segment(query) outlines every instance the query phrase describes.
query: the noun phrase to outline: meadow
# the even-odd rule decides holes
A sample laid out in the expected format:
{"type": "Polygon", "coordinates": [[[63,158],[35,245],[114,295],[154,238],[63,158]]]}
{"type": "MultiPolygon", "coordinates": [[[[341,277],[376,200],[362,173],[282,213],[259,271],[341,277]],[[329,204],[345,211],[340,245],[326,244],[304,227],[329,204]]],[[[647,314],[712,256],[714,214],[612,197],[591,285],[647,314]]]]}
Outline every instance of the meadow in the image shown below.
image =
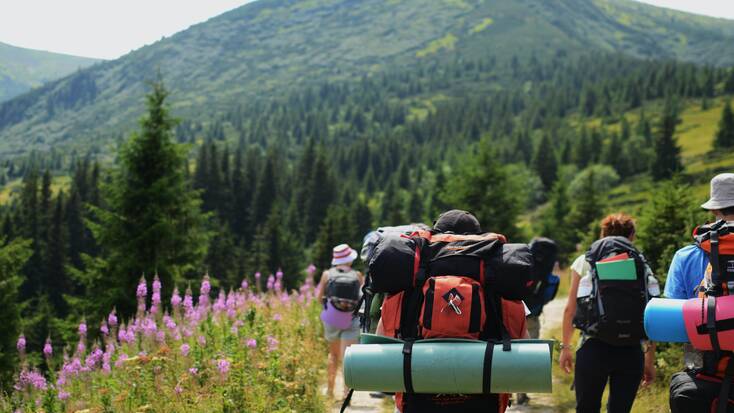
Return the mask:
{"type": "Polygon", "coordinates": [[[237,290],[222,291],[211,298],[212,288],[209,277],[203,277],[197,298],[188,287],[181,295],[176,289],[170,300],[170,309],[162,307],[160,280],[141,279],[136,292],[138,303],[137,316],[123,321],[113,309],[102,323],[81,320],[78,329],[79,339],[75,346],[56,348],[49,340],[44,347],[42,357],[25,353],[25,338],[21,335],[16,344],[21,356],[21,369],[11,394],[0,397],[0,411],[18,413],[42,412],[46,413],[177,412],[324,412],[326,399],[320,393],[325,355],[315,287],[308,280],[299,291],[287,292],[282,287],[283,274],[279,272],[263,280],[256,273],[256,287],[251,287],[245,280],[237,290]],[[30,361],[43,359],[35,364],[30,361]]]}

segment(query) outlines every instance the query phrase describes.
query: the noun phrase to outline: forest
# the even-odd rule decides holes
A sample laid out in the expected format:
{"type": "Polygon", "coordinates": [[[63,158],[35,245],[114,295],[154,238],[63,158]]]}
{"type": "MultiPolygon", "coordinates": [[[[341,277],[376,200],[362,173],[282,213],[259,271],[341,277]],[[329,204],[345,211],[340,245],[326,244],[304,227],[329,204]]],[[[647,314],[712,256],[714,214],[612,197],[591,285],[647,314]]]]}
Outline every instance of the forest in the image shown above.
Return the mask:
{"type": "MultiPolygon", "coordinates": [[[[561,53],[544,64],[533,58],[500,60],[492,58],[450,63],[426,63],[410,70],[396,70],[354,81],[330,82],[275,97],[246,100],[204,123],[176,118],[168,108],[164,74],[151,85],[138,132],[122,137],[113,158],[101,153],[38,152],[2,161],[2,181],[8,189],[0,214],[0,263],[3,329],[0,334],[4,349],[13,349],[21,332],[29,355],[40,354],[47,340],[63,345],[74,345],[80,319],[91,325],[102,324],[113,307],[122,321],[136,315],[136,287],[142,277],[159,277],[164,308],[175,289],[198,295],[200,277],[207,274],[214,289],[225,292],[246,282],[264,290],[268,276],[280,272],[284,291],[300,288],[311,262],[320,270],[328,266],[331,248],[342,241],[358,248],[365,233],[380,226],[432,221],[445,208],[463,208],[475,212],[485,230],[503,233],[514,241],[526,241],[537,235],[549,236],[559,242],[565,260],[596,236],[596,220],[610,209],[608,192],[620,184],[641,179],[653,180],[655,189],[640,212],[640,244],[662,280],[674,247],[686,242],[691,226],[707,218],[698,211],[691,187],[709,179],[685,171],[676,137],[685,104],[706,108],[734,94],[734,69],[669,61],[643,60],[600,52],[573,58],[561,53]],[[512,75],[506,88],[484,87],[497,72],[512,75]]],[[[712,156],[728,158],[734,145],[734,117],[728,101],[722,108],[712,156]]],[[[0,385],[9,390],[19,358],[15,351],[0,354],[0,385]]],[[[58,96],[59,104],[73,104],[80,96],[58,96]]],[[[44,367],[39,358],[25,361],[44,367]]]]}

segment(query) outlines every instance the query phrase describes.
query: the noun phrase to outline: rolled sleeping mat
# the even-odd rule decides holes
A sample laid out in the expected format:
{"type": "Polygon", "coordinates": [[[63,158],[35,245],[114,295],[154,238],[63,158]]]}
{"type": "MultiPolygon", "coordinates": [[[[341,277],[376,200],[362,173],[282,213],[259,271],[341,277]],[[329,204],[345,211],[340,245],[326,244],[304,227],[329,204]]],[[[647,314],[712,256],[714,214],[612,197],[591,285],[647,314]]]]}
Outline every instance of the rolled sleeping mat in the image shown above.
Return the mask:
{"type": "Polygon", "coordinates": [[[684,320],[683,308],[685,303],[690,300],[680,299],[668,299],[654,298],[648,302],[645,309],[644,316],[644,327],[648,338],[653,341],[666,342],[685,343],[689,342],[688,334],[684,320]]]}
{"type": "Polygon", "coordinates": [[[348,387],[359,391],[405,392],[407,387],[404,366],[410,367],[410,382],[415,393],[438,394],[471,394],[494,393],[550,393],[552,389],[551,371],[553,342],[545,340],[512,340],[510,351],[504,351],[501,343],[490,343],[492,351],[488,351],[488,343],[474,340],[455,340],[438,339],[418,341],[411,343],[377,344],[360,344],[347,347],[344,359],[344,372],[345,382],[348,387]],[[490,369],[485,378],[485,361],[489,362],[490,369]]]}
{"type": "Polygon", "coordinates": [[[707,326],[709,314],[713,313],[715,322],[716,336],[720,349],[726,351],[734,350],[734,295],[727,296],[687,299],[683,306],[683,316],[688,337],[693,347],[701,351],[713,350],[711,339],[707,326]]]}

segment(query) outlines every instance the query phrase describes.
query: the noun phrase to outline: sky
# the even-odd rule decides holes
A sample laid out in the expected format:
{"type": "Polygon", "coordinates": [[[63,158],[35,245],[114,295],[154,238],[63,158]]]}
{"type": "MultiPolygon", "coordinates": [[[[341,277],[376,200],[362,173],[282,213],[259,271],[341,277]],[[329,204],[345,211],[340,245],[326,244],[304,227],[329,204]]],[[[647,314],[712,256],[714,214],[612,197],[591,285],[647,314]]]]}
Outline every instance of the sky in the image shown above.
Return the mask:
{"type": "MultiPolygon", "coordinates": [[[[145,45],[149,44],[246,3],[252,0],[1,0],[0,5],[0,42],[22,47],[96,58],[113,59],[145,45]]],[[[702,14],[734,19],[734,0],[640,0],[650,4],[702,14]]]]}

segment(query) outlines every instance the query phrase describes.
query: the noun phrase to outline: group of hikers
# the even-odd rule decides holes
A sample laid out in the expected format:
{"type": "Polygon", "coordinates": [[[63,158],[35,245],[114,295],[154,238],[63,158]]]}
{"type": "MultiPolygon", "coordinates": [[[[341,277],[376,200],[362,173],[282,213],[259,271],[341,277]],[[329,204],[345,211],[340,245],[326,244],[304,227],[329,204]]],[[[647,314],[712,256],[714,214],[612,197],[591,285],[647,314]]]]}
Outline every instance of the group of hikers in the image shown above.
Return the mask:
{"type": "MultiPolygon", "coordinates": [[[[501,380],[490,376],[494,344],[487,344],[481,393],[461,394],[422,394],[411,372],[412,348],[425,339],[454,339],[457,352],[463,344],[455,339],[479,340],[498,344],[505,352],[520,339],[539,339],[542,307],[555,298],[559,283],[558,250],[552,239],[537,237],[528,244],[509,244],[503,235],[483,231],[478,219],[467,211],[451,210],[440,215],[431,227],[419,224],[380,228],[364,238],[361,254],[344,243],[333,248],[332,266],[321,275],[319,294],[325,308],[321,315],[329,351],[327,395],[333,399],[337,374],[347,348],[368,335],[385,336],[403,343],[401,390],[394,393],[396,412],[504,412],[511,402],[509,394],[491,392],[492,383],[501,380]],[[366,266],[364,275],[351,265],[360,255],[366,266]]],[[[573,375],[577,413],[599,412],[608,382],[607,412],[614,413],[630,412],[639,388],[655,381],[655,345],[645,334],[643,315],[650,300],[662,296],[658,281],[642,252],[633,245],[636,237],[635,219],[623,213],[615,213],[601,219],[599,239],[570,265],[570,287],[564,312],[558,361],[562,370],[573,375]],[[573,345],[574,329],[582,331],[578,344],[573,345]]],[[[726,173],[712,178],[710,199],[701,206],[712,213],[715,224],[701,226],[694,231],[694,242],[676,251],[666,277],[664,295],[666,299],[700,299],[700,325],[694,326],[711,341],[705,350],[686,343],[680,372],[671,379],[670,408],[673,413],[734,412],[734,398],[729,395],[734,374],[733,349],[722,334],[734,329],[734,318],[720,320],[724,297],[734,285],[734,233],[728,234],[728,221],[734,231],[734,174],[726,173]]],[[[528,394],[517,393],[514,399],[515,404],[529,404],[528,394]]],[[[344,412],[352,392],[345,393],[344,412]]],[[[372,393],[372,397],[385,397],[386,393],[372,393]]]]}

